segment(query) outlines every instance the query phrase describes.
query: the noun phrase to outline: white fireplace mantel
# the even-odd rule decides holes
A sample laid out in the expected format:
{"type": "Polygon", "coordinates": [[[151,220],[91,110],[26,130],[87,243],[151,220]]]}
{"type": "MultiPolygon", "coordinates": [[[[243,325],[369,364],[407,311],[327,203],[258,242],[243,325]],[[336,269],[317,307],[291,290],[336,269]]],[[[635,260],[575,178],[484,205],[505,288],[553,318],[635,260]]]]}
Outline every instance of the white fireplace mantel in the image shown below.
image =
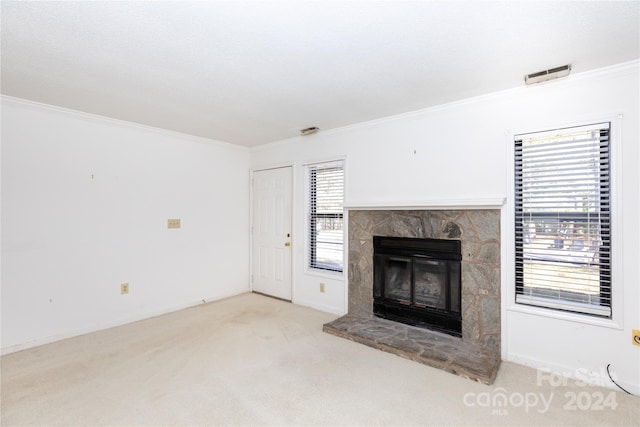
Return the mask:
{"type": "Polygon", "coordinates": [[[347,200],[344,204],[344,208],[348,210],[450,210],[470,210],[493,209],[498,209],[502,208],[505,202],[505,197],[491,197],[487,198],[457,199],[444,199],[412,201],[369,201],[347,200]]]}

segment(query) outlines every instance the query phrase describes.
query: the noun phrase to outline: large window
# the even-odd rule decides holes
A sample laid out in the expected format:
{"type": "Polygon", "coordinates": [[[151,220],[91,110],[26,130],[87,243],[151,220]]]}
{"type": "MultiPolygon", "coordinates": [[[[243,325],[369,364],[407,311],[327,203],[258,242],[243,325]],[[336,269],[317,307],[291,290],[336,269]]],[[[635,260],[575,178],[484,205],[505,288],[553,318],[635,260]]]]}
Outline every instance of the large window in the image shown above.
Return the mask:
{"type": "Polygon", "coordinates": [[[611,318],[611,279],[610,166],[610,127],[608,122],[594,125],[569,128],[547,132],[515,136],[515,239],[516,261],[516,303],[532,305],[611,318]]]}
{"type": "Polygon", "coordinates": [[[344,171],[343,162],[318,164],[309,166],[309,202],[308,213],[309,235],[309,266],[316,269],[343,272],[343,251],[344,227],[343,210],[344,188],[344,171]]]}

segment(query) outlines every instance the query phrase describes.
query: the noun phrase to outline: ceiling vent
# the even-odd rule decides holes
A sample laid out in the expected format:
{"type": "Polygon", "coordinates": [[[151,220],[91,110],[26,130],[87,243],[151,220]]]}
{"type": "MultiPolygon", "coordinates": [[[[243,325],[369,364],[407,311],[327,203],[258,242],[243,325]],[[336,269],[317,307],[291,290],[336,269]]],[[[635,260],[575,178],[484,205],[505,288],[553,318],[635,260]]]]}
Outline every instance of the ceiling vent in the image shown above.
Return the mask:
{"type": "Polygon", "coordinates": [[[307,127],[309,128],[302,129],[300,132],[301,135],[304,136],[310,135],[318,132],[320,128],[316,127],[307,127]]]}
{"type": "Polygon", "coordinates": [[[569,76],[571,69],[571,65],[565,65],[563,66],[554,68],[538,72],[531,74],[525,76],[525,82],[527,85],[532,84],[539,83],[559,78],[569,76]]]}

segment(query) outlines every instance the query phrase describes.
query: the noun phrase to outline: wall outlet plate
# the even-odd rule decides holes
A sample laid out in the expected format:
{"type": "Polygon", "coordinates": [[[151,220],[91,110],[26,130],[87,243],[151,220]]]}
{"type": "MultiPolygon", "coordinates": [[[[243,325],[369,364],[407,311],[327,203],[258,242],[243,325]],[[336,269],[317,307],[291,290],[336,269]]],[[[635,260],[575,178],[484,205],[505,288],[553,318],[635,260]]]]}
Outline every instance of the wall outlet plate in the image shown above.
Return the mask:
{"type": "Polygon", "coordinates": [[[167,226],[169,229],[176,228],[181,228],[181,220],[179,219],[168,219],[167,226]]]}
{"type": "Polygon", "coordinates": [[[129,284],[127,283],[122,283],[121,286],[121,293],[122,295],[130,293],[129,292],[129,284]]]}
{"type": "Polygon", "coordinates": [[[640,329],[633,329],[632,332],[632,344],[638,346],[640,346],[640,329]]]}

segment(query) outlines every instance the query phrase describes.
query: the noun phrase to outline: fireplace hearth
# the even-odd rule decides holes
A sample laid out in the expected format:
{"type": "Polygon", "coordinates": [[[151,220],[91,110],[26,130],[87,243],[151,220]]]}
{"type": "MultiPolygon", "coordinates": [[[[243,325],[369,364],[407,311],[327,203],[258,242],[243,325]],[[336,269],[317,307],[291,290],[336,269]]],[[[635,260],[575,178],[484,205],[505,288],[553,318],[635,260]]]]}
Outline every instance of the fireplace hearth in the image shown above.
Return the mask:
{"type": "Polygon", "coordinates": [[[431,329],[460,337],[462,330],[461,305],[461,241],[457,240],[373,236],[374,256],[373,313],[379,317],[411,325],[431,329]]]}

